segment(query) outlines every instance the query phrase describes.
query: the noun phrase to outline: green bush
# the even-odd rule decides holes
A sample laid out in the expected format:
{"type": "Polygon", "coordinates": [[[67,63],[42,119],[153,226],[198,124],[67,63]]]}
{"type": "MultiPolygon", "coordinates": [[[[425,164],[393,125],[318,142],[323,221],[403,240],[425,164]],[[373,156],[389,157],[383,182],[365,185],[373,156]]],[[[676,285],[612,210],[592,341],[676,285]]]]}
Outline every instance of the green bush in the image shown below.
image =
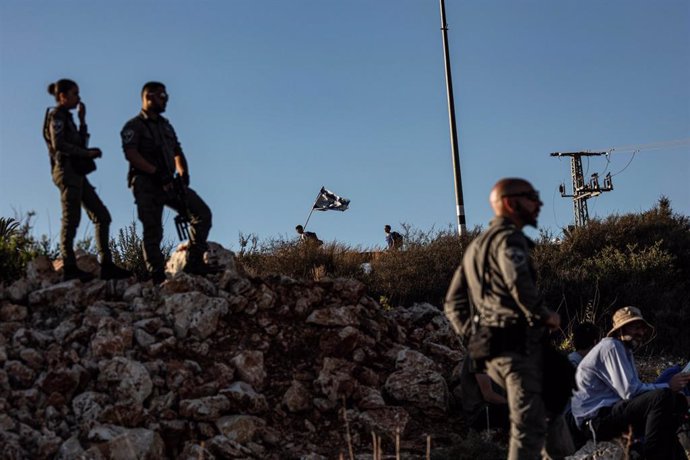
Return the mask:
{"type": "Polygon", "coordinates": [[[0,217],[0,283],[10,282],[20,277],[24,270],[29,258],[27,253],[23,248],[28,245],[26,239],[21,230],[20,223],[12,218],[0,217]]]}
{"type": "Polygon", "coordinates": [[[24,276],[28,262],[39,255],[46,255],[54,258],[58,250],[44,234],[38,242],[31,234],[32,226],[31,222],[35,214],[32,210],[26,214],[21,221],[15,218],[0,217],[0,284],[8,284],[24,276]]]}
{"type": "Polygon", "coordinates": [[[542,238],[534,253],[539,272],[540,288],[550,306],[559,310],[569,327],[583,320],[593,321],[605,332],[610,328],[610,316],[616,309],[626,305],[634,305],[641,308],[646,318],[656,325],[659,335],[649,346],[648,351],[687,355],[690,344],[690,336],[687,332],[690,325],[690,224],[688,217],[673,213],[667,199],[662,198],[653,209],[638,214],[614,215],[602,220],[594,220],[586,227],[575,229],[558,242],[546,237],[542,238]]]}

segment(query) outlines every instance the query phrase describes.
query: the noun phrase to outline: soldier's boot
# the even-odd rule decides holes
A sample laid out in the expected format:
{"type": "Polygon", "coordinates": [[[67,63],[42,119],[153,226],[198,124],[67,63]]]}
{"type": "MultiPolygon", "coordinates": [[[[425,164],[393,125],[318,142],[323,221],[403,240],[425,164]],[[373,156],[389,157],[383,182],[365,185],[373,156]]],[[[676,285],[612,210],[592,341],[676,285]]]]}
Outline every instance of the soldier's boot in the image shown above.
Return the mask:
{"type": "Polygon", "coordinates": [[[100,278],[104,280],[119,279],[125,279],[130,278],[134,274],[130,271],[122,268],[116,265],[112,262],[106,262],[101,265],[101,271],[100,278]]]}
{"type": "Polygon", "coordinates": [[[74,279],[78,279],[83,282],[87,282],[95,279],[95,275],[80,269],[75,265],[67,264],[63,268],[63,272],[62,277],[63,281],[66,281],[74,279]]]}
{"type": "Polygon", "coordinates": [[[206,275],[218,273],[221,269],[219,267],[210,265],[203,261],[203,254],[199,251],[194,250],[190,250],[188,258],[186,263],[183,269],[184,272],[189,274],[205,276],[206,275]]]}

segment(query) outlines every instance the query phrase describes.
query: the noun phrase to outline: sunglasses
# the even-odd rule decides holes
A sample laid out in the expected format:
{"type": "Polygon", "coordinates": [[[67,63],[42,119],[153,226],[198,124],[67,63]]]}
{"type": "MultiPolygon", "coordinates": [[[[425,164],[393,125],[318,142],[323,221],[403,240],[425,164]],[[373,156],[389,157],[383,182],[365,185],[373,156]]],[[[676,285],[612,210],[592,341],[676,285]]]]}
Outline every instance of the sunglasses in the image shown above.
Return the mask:
{"type": "Polygon", "coordinates": [[[506,194],[505,194],[500,197],[522,197],[526,198],[531,201],[535,202],[539,202],[540,201],[540,197],[539,192],[535,191],[527,191],[525,192],[506,194]]]}
{"type": "Polygon", "coordinates": [[[157,91],[148,92],[147,94],[152,96],[156,96],[164,99],[168,99],[168,95],[165,91],[161,90],[157,91]]]}

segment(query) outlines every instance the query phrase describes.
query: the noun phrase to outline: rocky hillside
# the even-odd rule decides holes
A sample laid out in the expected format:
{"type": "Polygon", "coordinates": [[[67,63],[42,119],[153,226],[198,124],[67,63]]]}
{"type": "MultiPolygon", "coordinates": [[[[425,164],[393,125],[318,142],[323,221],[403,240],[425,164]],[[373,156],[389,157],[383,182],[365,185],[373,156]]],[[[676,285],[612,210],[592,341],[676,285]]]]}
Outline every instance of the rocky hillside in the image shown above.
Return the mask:
{"type": "MultiPolygon", "coordinates": [[[[208,279],[177,273],[159,287],[132,281],[57,282],[59,277],[49,260],[38,258],[30,264],[26,277],[0,291],[0,459],[219,459],[223,458],[310,459],[348,457],[348,428],[354,454],[371,453],[372,431],[381,436],[383,450],[393,454],[396,432],[400,433],[403,458],[423,458],[428,434],[435,446],[447,444],[459,427],[452,408],[452,372],[462,358],[453,334],[442,314],[431,305],[386,311],[366,293],[363,285],[353,280],[298,281],[284,277],[248,278],[237,271],[231,257],[224,257],[225,271],[208,279]]],[[[80,259],[81,266],[97,267],[94,260],[80,259]]]]}

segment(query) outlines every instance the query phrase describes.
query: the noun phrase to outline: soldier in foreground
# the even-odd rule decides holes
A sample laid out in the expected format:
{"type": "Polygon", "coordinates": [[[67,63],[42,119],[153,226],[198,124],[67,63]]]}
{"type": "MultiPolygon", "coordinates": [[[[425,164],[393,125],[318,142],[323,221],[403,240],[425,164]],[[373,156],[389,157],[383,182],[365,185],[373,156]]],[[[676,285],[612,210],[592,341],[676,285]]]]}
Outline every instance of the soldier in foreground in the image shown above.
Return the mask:
{"type": "Polygon", "coordinates": [[[560,316],[547,308],[538,292],[530,252],[534,244],[521,232],[525,225],[535,226],[542,202],[531,184],[523,179],[507,178],[497,182],[491,191],[490,202],[495,215],[489,227],[468,246],[461,265],[456,272],[446,297],[445,312],[456,332],[464,335],[468,328],[465,317],[475,322],[468,349],[470,356],[478,365],[479,371],[485,363],[487,372],[492,379],[506,390],[511,423],[508,459],[562,458],[574,451],[573,444],[561,415],[555,413],[548,421],[543,395],[544,345],[548,330],[556,330],[560,325],[560,316]],[[470,307],[471,315],[461,313],[470,307]]]}
{"type": "Polygon", "coordinates": [[[57,106],[47,110],[43,128],[43,134],[50,156],[52,179],[60,191],[62,214],[62,223],[60,237],[60,249],[63,262],[63,281],[77,278],[84,282],[94,279],[93,275],[78,268],[73,247],[74,240],[81,216],[82,205],[95,228],[95,240],[100,257],[102,279],[121,279],[131,277],[132,273],[114,265],[109,247],[109,228],[111,221],[110,214],[86,176],[97,168],[94,160],[102,156],[101,149],[88,147],[89,136],[85,117],[86,109],[79,95],[79,87],[73,80],[62,79],[48,85],[48,92],[55,97],[57,106]],[[80,124],[77,128],[70,111],[76,108],[80,124]]]}
{"type": "Polygon", "coordinates": [[[158,82],[148,82],[141,88],[142,108],[140,113],[126,123],[121,132],[122,143],[125,155],[130,164],[128,176],[128,183],[133,192],[137,208],[138,215],[143,227],[143,247],[146,264],[155,284],[159,284],[165,280],[164,266],[165,262],[160,246],[163,237],[162,216],[164,206],[168,206],[178,211],[189,215],[191,223],[189,251],[187,262],[183,270],[189,274],[205,275],[216,271],[202,260],[207,247],[207,239],[212,223],[212,213],[204,201],[189,187],[190,177],[187,161],[173,128],[167,119],[162,116],[167,107],[168,97],[165,86],[158,82]]]}

